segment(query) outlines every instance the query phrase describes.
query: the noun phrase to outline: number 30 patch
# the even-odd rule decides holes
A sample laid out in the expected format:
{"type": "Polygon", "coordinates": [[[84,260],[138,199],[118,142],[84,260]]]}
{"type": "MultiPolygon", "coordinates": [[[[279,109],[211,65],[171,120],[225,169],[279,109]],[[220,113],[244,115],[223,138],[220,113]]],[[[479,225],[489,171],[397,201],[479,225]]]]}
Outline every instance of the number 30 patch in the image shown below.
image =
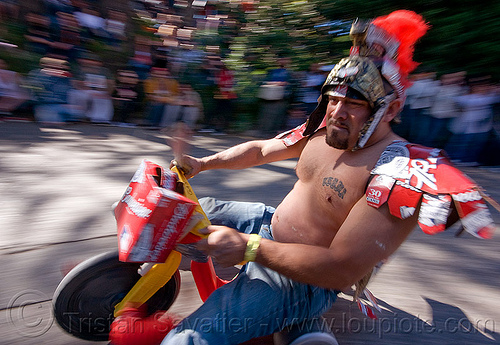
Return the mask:
{"type": "Polygon", "coordinates": [[[368,204],[373,207],[378,208],[386,202],[393,186],[395,181],[393,178],[383,175],[377,175],[374,179],[370,184],[366,192],[366,199],[368,204]]]}

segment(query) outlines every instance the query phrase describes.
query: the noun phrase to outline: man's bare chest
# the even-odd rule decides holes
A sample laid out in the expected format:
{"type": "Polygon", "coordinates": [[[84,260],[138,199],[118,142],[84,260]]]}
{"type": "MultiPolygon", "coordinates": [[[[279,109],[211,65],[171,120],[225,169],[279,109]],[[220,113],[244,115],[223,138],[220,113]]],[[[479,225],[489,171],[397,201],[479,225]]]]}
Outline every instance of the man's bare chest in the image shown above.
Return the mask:
{"type": "Polygon", "coordinates": [[[332,148],[325,143],[323,137],[313,138],[304,149],[297,165],[297,175],[300,181],[309,186],[312,192],[318,197],[318,201],[325,204],[325,207],[332,206],[337,210],[344,209],[349,210],[363,195],[370,175],[370,171],[373,163],[363,155],[339,150],[332,148]]]}

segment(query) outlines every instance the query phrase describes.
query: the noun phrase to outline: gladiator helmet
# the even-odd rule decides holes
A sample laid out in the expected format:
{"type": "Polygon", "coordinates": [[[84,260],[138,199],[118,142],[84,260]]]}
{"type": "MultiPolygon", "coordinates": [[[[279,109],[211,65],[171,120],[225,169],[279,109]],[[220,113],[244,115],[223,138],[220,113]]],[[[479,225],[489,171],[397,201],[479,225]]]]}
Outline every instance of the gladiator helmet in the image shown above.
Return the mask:
{"type": "Polygon", "coordinates": [[[309,117],[304,135],[311,135],[317,130],[325,115],[328,102],[328,96],[339,96],[367,100],[372,110],[371,115],[364,125],[359,134],[357,143],[353,150],[362,148],[375,130],[391,102],[396,99],[402,100],[401,108],[406,98],[405,90],[411,85],[408,79],[408,75],[418,64],[412,60],[414,45],[418,39],[424,35],[428,27],[422,17],[414,12],[405,10],[400,10],[383,17],[379,17],[371,21],[364,21],[357,19],[352,25],[350,32],[350,37],[353,43],[349,56],[341,60],[331,71],[322,87],[322,91],[316,108],[309,117]]]}

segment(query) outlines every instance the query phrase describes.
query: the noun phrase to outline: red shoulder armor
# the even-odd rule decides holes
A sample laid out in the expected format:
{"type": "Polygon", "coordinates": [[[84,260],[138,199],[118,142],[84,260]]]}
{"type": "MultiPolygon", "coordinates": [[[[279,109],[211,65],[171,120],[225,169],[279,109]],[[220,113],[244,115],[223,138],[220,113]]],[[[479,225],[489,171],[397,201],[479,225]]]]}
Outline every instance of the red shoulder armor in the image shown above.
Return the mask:
{"type": "Polygon", "coordinates": [[[303,133],[307,125],[307,121],[305,123],[285,132],[279,134],[274,138],[279,139],[281,139],[284,144],[288,147],[293,145],[305,137],[303,133]]]}
{"type": "Polygon", "coordinates": [[[366,196],[368,204],[373,207],[378,208],[387,202],[391,214],[399,218],[404,219],[413,215],[420,201],[422,201],[419,213],[418,224],[425,233],[432,234],[445,230],[447,221],[451,211],[452,202],[455,204],[464,229],[475,236],[483,238],[490,238],[494,229],[493,220],[476,184],[461,172],[453,166],[443,151],[401,141],[397,141],[388,146],[379,159],[371,174],[374,175],[366,191],[366,196]]]}

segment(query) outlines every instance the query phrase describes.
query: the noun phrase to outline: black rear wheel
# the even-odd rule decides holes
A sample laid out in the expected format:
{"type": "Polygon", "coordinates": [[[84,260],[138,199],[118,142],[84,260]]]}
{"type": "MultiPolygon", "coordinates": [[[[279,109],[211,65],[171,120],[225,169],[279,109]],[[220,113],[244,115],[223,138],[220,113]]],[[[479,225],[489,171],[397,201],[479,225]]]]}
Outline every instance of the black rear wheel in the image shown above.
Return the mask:
{"type": "MultiPolygon", "coordinates": [[[[54,293],[53,302],[54,315],[57,322],[65,331],[81,339],[96,341],[108,341],[110,326],[114,318],[113,314],[115,305],[119,303],[133,286],[142,277],[136,272],[141,264],[119,261],[117,252],[110,252],[93,257],[79,264],[68,273],[61,282],[54,293]]],[[[170,280],[147,301],[147,310],[149,315],[159,310],[168,310],[177,296],[180,286],[180,275],[177,270],[170,280]]]]}

